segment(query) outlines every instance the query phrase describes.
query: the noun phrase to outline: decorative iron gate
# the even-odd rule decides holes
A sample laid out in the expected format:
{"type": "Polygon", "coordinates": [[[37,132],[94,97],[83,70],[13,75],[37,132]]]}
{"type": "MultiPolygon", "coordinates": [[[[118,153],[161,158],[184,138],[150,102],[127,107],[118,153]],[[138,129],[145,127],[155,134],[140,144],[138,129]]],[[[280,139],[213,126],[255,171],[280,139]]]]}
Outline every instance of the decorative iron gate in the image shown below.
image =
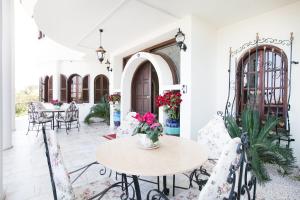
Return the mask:
{"type": "Polygon", "coordinates": [[[225,118],[230,115],[236,116],[237,120],[240,120],[241,113],[247,106],[253,108],[259,112],[261,120],[264,121],[269,116],[274,116],[280,119],[275,131],[280,141],[286,141],[288,146],[293,139],[291,138],[289,117],[291,88],[291,79],[292,65],[299,63],[294,61],[293,60],[293,33],[290,33],[290,40],[282,40],[270,38],[260,38],[258,34],[256,35],[256,39],[242,45],[241,47],[233,51],[230,47],[229,58],[229,65],[228,74],[229,84],[228,95],[224,114],[225,118]]]}

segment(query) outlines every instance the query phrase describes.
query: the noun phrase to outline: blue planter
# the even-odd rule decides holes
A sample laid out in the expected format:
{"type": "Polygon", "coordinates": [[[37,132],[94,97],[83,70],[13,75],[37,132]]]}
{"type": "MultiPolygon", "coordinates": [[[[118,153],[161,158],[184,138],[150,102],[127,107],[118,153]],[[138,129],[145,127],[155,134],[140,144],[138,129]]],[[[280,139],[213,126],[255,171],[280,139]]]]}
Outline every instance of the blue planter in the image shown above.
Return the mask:
{"type": "Polygon", "coordinates": [[[120,126],[120,111],[115,112],[113,113],[113,117],[114,125],[116,126],[120,126]]]}
{"type": "Polygon", "coordinates": [[[168,119],[166,121],[165,132],[166,134],[171,135],[179,136],[180,134],[180,120],[168,119]]]}

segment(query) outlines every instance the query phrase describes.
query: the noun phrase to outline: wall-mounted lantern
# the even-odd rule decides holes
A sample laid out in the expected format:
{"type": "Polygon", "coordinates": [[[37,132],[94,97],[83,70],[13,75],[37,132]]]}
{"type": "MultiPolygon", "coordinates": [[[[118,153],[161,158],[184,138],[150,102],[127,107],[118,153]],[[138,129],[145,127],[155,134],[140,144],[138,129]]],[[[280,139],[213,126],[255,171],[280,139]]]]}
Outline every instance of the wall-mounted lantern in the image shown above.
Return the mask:
{"type": "Polygon", "coordinates": [[[111,64],[108,59],[107,60],[105,64],[107,65],[107,70],[108,72],[112,72],[112,67],[111,69],[110,65],[111,64]]]}
{"type": "Polygon", "coordinates": [[[176,35],[175,36],[176,41],[177,45],[180,49],[181,50],[186,51],[187,47],[185,43],[184,44],[185,39],[185,35],[180,29],[180,27],[176,35]]]}

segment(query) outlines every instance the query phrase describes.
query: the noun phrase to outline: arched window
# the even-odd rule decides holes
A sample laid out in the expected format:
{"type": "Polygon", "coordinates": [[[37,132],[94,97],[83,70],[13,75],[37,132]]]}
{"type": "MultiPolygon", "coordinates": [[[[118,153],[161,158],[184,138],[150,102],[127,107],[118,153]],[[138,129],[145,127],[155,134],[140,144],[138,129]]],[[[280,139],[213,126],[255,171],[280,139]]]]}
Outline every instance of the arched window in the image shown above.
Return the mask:
{"type": "Polygon", "coordinates": [[[104,75],[99,75],[95,77],[94,82],[94,103],[99,103],[104,95],[108,95],[109,93],[109,79],[104,75]]]}
{"type": "Polygon", "coordinates": [[[89,101],[89,75],[87,75],[83,77],[82,92],[82,98],[84,103],[88,103],[89,101]]]}
{"type": "Polygon", "coordinates": [[[267,115],[273,115],[284,119],[287,113],[288,109],[287,101],[288,69],[287,57],[283,50],[271,45],[262,45],[257,48],[257,47],[250,50],[242,56],[238,63],[238,67],[236,76],[237,90],[237,114],[239,115],[246,106],[250,104],[254,106],[260,113],[261,119],[265,119],[267,115]]]}
{"type": "Polygon", "coordinates": [[[44,82],[44,86],[43,97],[44,102],[49,102],[48,93],[49,78],[49,76],[45,76],[44,82]]]}
{"type": "Polygon", "coordinates": [[[61,74],[60,77],[60,101],[65,102],[67,102],[67,77],[65,75],[61,74]]]}
{"type": "Polygon", "coordinates": [[[42,102],[44,101],[44,81],[43,77],[40,77],[39,84],[39,101],[42,102]]]}
{"type": "Polygon", "coordinates": [[[52,101],[53,99],[53,76],[50,76],[48,86],[48,102],[52,101]]]}
{"type": "Polygon", "coordinates": [[[74,100],[77,103],[81,103],[82,101],[82,77],[77,74],[72,74],[68,79],[68,102],[70,102],[74,100]]]}

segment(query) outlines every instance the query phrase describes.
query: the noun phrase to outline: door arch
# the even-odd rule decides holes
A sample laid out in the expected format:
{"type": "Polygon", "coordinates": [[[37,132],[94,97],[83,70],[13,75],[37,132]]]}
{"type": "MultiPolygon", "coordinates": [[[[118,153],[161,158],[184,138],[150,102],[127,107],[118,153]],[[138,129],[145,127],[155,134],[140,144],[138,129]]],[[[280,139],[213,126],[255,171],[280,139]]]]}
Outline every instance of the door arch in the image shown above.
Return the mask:
{"type": "MultiPolygon", "coordinates": [[[[157,74],[159,86],[159,94],[163,94],[163,88],[167,86],[172,85],[174,84],[173,80],[172,73],[168,64],[161,56],[150,53],[143,52],[139,52],[132,56],[128,61],[125,67],[122,75],[121,84],[121,120],[123,120],[128,112],[132,110],[131,100],[132,102],[131,90],[132,90],[131,86],[132,80],[136,71],[141,64],[145,61],[149,61],[153,66],[157,74]]],[[[163,121],[163,111],[161,108],[159,111],[159,117],[160,121],[163,121]]]]}

